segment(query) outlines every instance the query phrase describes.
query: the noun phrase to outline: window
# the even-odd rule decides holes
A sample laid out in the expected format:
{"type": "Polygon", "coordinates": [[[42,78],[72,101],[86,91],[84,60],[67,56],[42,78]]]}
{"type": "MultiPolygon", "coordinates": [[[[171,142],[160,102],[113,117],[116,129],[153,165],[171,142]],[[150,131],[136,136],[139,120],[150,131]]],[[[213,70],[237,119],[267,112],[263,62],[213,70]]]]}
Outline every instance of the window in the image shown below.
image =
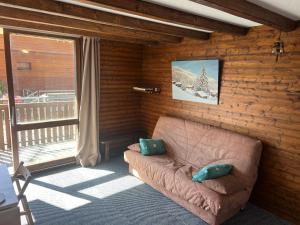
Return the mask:
{"type": "Polygon", "coordinates": [[[31,70],[31,63],[29,62],[17,62],[16,65],[16,69],[19,70],[31,70]]]}
{"type": "Polygon", "coordinates": [[[13,152],[13,161],[14,165],[18,165],[20,161],[24,161],[27,165],[31,165],[35,169],[40,169],[51,165],[69,162],[70,160],[74,160],[74,153],[76,145],[78,118],[77,97],[77,63],[76,50],[79,45],[78,39],[20,31],[4,30],[6,58],[8,65],[7,76],[8,84],[9,110],[11,118],[5,116],[5,125],[10,123],[13,129],[9,130],[10,134],[6,134],[7,150],[13,152]]]}

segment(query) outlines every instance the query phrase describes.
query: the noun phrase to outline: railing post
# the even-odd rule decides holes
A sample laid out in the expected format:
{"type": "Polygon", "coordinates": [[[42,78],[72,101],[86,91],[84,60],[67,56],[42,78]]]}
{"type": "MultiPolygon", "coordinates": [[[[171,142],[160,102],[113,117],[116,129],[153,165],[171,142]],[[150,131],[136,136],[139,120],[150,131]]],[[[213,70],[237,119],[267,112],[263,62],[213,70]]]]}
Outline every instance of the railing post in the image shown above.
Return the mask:
{"type": "Polygon", "coordinates": [[[4,134],[5,136],[4,132],[5,118],[5,111],[3,110],[5,106],[6,105],[0,104],[0,121],[1,119],[0,128],[0,150],[5,150],[5,139],[4,134]]]}

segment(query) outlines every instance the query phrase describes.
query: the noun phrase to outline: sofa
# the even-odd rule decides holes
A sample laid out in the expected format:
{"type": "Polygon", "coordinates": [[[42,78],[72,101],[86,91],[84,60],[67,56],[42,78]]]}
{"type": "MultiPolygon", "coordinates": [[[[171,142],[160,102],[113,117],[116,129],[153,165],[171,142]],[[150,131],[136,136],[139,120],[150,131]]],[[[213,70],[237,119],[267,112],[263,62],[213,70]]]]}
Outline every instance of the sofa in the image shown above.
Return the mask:
{"type": "Polygon", "coordinates": [[[144,156],[138,151],[130,150],[124,151],[124,159],[129,165],[129,172],[202,219],[212,225],[217,225],[222,223],[244,208],[249,198],[257,177],[257,173],[262,149],[262,145],[260,141],[240,134],[212,126],[173,117],[160,117],[156,125],[152,138],[163,140],[167,153],[162,155],[144,156]],[[213,180],[207,180],[201,183],[192,181],[192,176],[198,172],[201,168],[211,164],[226,164],[233,164],[230,174],[213,180]]]}

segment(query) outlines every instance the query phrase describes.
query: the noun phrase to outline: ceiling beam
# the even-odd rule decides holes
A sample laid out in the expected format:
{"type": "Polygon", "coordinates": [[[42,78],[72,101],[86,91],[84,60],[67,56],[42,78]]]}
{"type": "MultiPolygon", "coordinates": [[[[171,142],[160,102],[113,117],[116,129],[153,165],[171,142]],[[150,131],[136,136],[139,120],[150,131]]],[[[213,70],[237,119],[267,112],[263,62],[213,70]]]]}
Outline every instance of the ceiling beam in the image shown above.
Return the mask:
{"type": "Polygon", "coordinates": [[[213,8],[229,13],[233,15],[237,16],[256,22],[267,25],[274,28],[287,32],[291,31],[296,29],[297,25],[296,21],[294,21],[288,18],[262,7],[250,2],[243,0],[191,0],[191,1],[213,8]]]}
{"type": "Polygon", "coordinates": [[[119,36],[107,35],[100,34],[95,32],[75,29],[71,28],[64,27],[51,25],[35,23],[24,21],[17,20],[13,19],[1,18],[0,16],[0,26],[6,28],[15,29],[19,29],[38,32],[42,31],[47,33],[48,32],[51,34],[57,34],[76,37],[85,36],[87,36],[100,37],[101,39],[114,41],[132,43],[136,44],[149,45],[156,45],[160,42],[151,41],[147,41],[134,38],[123,38],[119,36]]]}
{"type": "Polygon", "coordinates": [[[97,5],[102,7],[116,10],[141,16],[173,23],[192,27],[200,29],[229,33],[241,35],[245,35],[249,29],[242,27],[212,19],[201,16],[191,14],[174,9],[143,1],[139,0],[77,0],[80,2],[97,5]]]}
{"type": "Polygon", "coordinates": [[[99,35],[107,36],[111,35],[116,37],[140,39],[142,40],[160,42],[177,43],[181,42],[182,38],[163,34],[142,31],[113,26],[86,21],[71,18],[52,15],[31,11],[13,8],[2,6],[0,9],[0,18],[11,19],[15,19],[15,20],[41,24],[59,26],[67,28],[74,29],[96,33],[99,35]]]}
{"type": "Polygon", "coordinates": [[[153,22],[135,18],[120,15],[79,6],[67,3],[50,0],[0,0],[0,6],[5,6],[27,10],[68,17],[104,24],[120,27],[131,29],[161,33],[181,37],[187,37],[199,39],[209,39],[209,34],[204,32],[188,29],[153,22]]]}

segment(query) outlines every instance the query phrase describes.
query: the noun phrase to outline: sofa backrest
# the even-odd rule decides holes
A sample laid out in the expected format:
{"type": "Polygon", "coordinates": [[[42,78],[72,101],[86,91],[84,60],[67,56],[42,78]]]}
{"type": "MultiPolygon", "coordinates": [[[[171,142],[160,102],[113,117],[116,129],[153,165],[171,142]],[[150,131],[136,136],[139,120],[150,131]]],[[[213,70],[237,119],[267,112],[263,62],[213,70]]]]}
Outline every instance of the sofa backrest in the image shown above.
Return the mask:
{"type": "Polygon", "coordinates": [[[160,117],[157,123],[153,134],[153,138],[160,138],[164,140],[168,154],[176,160],[185,164],[189,164],[199,169],[209,164],[231,163],[234,167],[233,174],[242,178],[247,184],[252,186],[256,179],[257,175],[257,170],[259,163],[262,147],[261,141],[246,136],[223,129],[199,123],[177,118],[169,117],[160,117]]]}

